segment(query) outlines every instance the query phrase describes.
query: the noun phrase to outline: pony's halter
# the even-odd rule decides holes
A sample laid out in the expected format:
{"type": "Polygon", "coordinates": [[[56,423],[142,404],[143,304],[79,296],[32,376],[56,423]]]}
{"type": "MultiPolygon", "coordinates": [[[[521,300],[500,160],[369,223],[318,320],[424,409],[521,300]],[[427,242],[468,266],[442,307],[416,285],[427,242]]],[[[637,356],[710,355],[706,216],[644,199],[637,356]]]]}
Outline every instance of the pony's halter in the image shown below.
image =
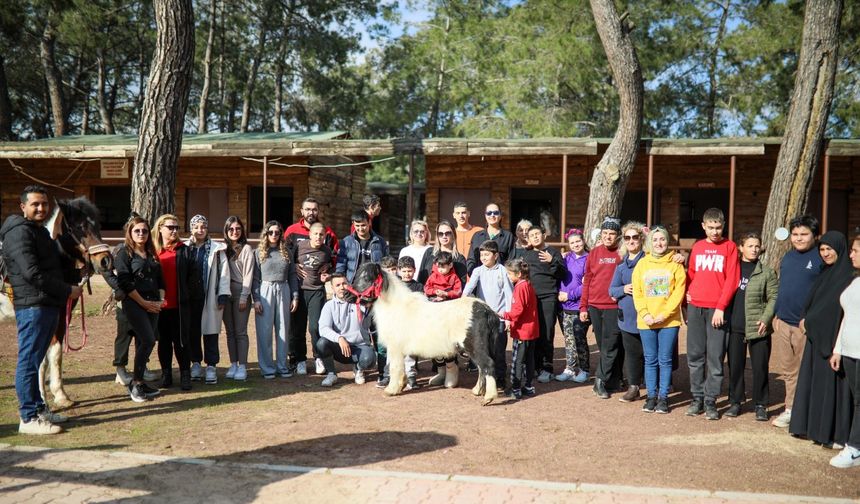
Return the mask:
{"type": "Polygon", "coordinates": [[[363,311],[361,305],[362,300],[371,302],[377,299],[381,293],[383,281],[382,274],[378,274],[373,283],[361,292],[358,291],[347,282],[346,287],[347,291],[356,296],[356,309],[358,320],[360,323],[363,318],[363,311]]]}

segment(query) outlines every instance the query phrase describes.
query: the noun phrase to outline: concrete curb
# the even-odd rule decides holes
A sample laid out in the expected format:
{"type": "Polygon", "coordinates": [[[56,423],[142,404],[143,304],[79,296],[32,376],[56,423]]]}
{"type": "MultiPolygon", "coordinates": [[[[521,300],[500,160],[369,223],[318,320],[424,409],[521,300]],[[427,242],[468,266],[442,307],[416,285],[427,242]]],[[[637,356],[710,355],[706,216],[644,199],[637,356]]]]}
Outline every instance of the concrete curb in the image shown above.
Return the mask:
{"type": "MultiPolygon", "coordinates": [[[[229,467],[285,473],[338,475],[356,477],[394,478],[433,481],[444,481],[479,484],[504,487],[524,487],[542,490],[576,493],[607,493],[637,496],[654,496],[700,498],[716,498],[728,501],[833,504],[860,504],[860,499],[850,499],[827,497],[723,491],[714,491],[678,488],[644,487],[621,485],[560,482],[451,474],[427,473],[350,468],[334,468],[257,463],[237,462],[223,460],[167,456],[118,451],[103,453],[110,457],[131,458],[154,463],[170,463],[212,467],[229,467]]],[[[76,449],[63,449],[28,446],[14,446],[0,442],[0,451],[41,452],[80,451],[76,449]]]]}

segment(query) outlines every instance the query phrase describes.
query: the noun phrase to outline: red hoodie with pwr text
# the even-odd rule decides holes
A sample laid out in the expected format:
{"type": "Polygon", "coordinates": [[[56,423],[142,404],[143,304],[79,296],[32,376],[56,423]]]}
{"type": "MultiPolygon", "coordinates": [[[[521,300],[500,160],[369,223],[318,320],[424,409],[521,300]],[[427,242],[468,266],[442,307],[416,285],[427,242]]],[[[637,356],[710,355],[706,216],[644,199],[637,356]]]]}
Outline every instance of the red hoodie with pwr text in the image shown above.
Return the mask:
{"type": "Polygon", "coordinates": [[[701,308],[710,308],[725,311],[733,299],[736,290],[739,284],[740,274],[739,257],[737,247],[733,241],[726,239],[713,243],[704,239],[696,242],[693,247],[689,259],[687,286],[691,304],[701,308]]]}

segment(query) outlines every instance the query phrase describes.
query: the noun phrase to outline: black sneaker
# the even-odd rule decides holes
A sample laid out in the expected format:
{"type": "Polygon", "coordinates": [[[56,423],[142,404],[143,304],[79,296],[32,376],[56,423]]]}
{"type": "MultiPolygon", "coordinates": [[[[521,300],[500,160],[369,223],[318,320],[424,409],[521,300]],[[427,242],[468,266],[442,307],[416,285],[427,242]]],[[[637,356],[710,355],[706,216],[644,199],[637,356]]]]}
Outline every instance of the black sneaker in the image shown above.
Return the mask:
{"type": "Polygon", "coordinates": [[[644,404],[641,411],[645,412],[650,413],[654,412],[657,404],[657,398],[648,396],[644,404]]]}
{"type": "Polygon", "coordinates": [[[602,379],[597,378],[593,387],[593,393],[602,399],[609,399],[610,396],[606,388],[604,383],[602,379]]]}
{"type": "Polygon", "coordinates": [[[152,399],[148,397],[142,392],[140,384],[132,384],[129,389],[129,395],[132,401],[137,403],[141,403],[146,402],[152,399]]]}
{"type": "Polygon", "coordinates": [[[706,401],[704,406],[705,412],[705,417],[709,420],[720,420],[720,415],[716,407],[715,401],[706,401]]]}
{"type": "Polygon", "coordinates": [[[376,388],[382,389],[388,386],[390,379],[389,377],[380,377],[377,379],[376,388]]]}
{"type": "Polygon", "coordinates": [[[518,400],[522,398],[522,393],[520,389],[513,389],[506,392],[505,395],[508,399],[518,400]]]}
{"type": "Polygon", "coordinates": [[[739,416],[741,407],[741,405],[737,403],[732,403],[727,411],[726,410],[725,416],[734,418],[739,416]]]}
{"type": "Polygon", "coordinates": [[[686,416],[696,416],[702,414],[704,410],[703,404],[703,400],[700,398],[694,398],[686,411],[686,416]]]}
{"type": "Polygon", "coordinates": [[[180,388],[184,391],[188,391],[192,389],[191,374],[190,370],[185,370],[180,372],[180,388]]]}
{"type": "Polygon", "coordinates": [[[152,387],[145,383],[142,383],[139,385],[141,390],[145,396],[151,398],[160,395],[160,390],[156,388],[152,387]]]}
{"type": "Polygon", "coordinates": [[[160,388],[170,388],[173,384],[172,371],[162,371],[162,378],[160,388]]]}
{"type": "Polygon", "coordinates": [[[536,391],[535,387],[531,386],[527,386],[522,388],[522,394],[528,397],[532,397],[536,395],[536,391]]]}
{"type": "Polygon", "coordinates": [[[659,414],[669,414],[668,398],[664,397],[658,399],[655,411],[659,414]]]}
{"type": "Polygon", "coordinates": [[[767,421],[768,419],[767,407],[763,405],[755,405],[755,421],[767,421]]]}

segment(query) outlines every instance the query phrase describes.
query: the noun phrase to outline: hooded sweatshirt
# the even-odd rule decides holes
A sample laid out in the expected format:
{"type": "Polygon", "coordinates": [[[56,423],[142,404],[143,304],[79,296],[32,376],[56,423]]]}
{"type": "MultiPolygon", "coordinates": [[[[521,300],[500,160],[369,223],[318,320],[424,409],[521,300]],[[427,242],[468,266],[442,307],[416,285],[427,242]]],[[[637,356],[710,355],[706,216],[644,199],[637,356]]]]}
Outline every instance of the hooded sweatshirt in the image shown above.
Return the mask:
{"type": "Polygon", "coordinates": [[[582,256],[578,257],[572,252],[565,256],[565,261],[567,272],[559,287],[559,291],[567,293],[568,297],[567,301],[561,303],[562,310],[566,312],[580,312],[580,302],[583,286],[583,281],[588,252],[584,252],[582,256]]]}
{"type": "Polygon", "coordinates": [[[356,310],[356,305],[335,297],[324,304],[320,315],[319,324],[320,336],[332,342],[338,343],[340,337],[344,337],[348,343],[355,345],[366,344],[361,332],[356,310]]]}
{"type": "Polygon", "coordinates": [[[447,292],[447,299],[453,299],[461,297],[462,291],[462,284],[453,267],[444,275],[439,273],[436,263],[432,268],[432,272],[425,284],[424,289],[425,294],[430,297],[435,296],[436,290],[441,290],[447,292]]]}
{"type": "Polygon", "coordinates": [[[725,311],[731,303],[740,280],[739,254],[736,245],[730,240],[724,239],[716,244],[704,239],[696,242],[693,246],[689,260],[688,272],[690,303],[701,308],[711,308],[725,311]]]}
{"type": "Polygon", "coordinates": [[[686,277],[683,265],[674,262],[671,254],[667,253],[658,258],[648,254],[641,258],[633,271],[632,283],[633,287],[633,300],[637,313],[637,328],[642,329],[655,329],[669,327],[679,327],[681,323],[681,305],[685,295],[686,277]],[[653,317],[663,316],[665,320],[661,323],[649,326],[645,323],[644,317],[649,314],[653,317]]]}

